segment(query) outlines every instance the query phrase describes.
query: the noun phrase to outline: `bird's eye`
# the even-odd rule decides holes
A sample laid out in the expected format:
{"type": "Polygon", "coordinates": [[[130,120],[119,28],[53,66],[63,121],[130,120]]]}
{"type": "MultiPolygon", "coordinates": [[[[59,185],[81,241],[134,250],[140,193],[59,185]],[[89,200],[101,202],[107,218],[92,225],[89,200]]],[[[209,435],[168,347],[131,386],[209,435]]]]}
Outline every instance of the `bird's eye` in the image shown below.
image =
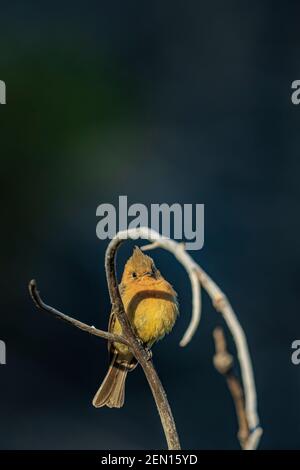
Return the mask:
{"type": "Polygon", "coordinates": [[[136,278],[137,276],[136,272],[132,272],[132,278],[136,278]]]}

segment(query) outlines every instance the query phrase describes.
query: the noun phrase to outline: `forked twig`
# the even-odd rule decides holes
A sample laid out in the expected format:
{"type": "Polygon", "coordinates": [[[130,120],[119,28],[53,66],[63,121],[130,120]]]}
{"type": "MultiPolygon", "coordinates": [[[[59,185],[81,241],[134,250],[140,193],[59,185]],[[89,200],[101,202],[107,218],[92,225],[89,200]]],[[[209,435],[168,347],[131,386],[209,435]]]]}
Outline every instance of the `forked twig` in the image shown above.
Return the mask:
{"type": "Polygon", "coordinates": [[[259,426],[251,432],[249,428],[248,420],[246,411],[243,390],[239,380],[234,372],[234,363],[233,356],[228,352],[225,338],[223,330],[220,326],[214,329],[213,335],[215,344],[215,354],[213,360],[214,365],[220,374],[224,375],[235,405],[236,413],[239,425],[239,428],[237,436],[242,449],[247,450],[254,450],[257,448],[262,432],[261,428],[259,426]]]}
{"type": "Polygon", "coordinates": [[[97,329],[93,326],[90,326],[63,313],[50,306],[43,302],[40,296],[39,292],[37,288],[37,284],[35,280],[31,280],[28,286],[30,294],[36,306],[41,309],[74,326],[84,331],[112,342],[118,342],[130,346],[130,342],[122,336],[101,330],[97,329]]]}
{"type": "Polygon", "coordinates": [[[176,450],[180,449],[180,445],[175,423],[165,392],[155,369],[152,361],[149,357],[149,352],[143,346],[133,331],[131,325],[125,312],[118,286],[116,271],[116,254],[119,247],[126,238],[118,236],[118,233],[109,244],[106,252],[105,261],[105,265],[107,280],[112,307],[121,325],[124,337],[130,342],[131,348],[133,353],[143,369],[151,389],[160,417],[167,441],[169,450],[176,450]]]}
{"type": "Polygon", "coordinates": [[[118,232],[107,248],[105,259],[105,266],[108,286],[112,307],[122,327],[122,337],[96,329],[66,315],[43,303],[38,294],[35,281],[31,281],[29,289],[33,299],[37,306],[47,311],[81,329],[102,338],[123,343],[129,345],[137,361],[141,364],[153,394],[158,410],[167,441],[169,449],[180,449],[179,440],[171,410],[164,390],[147,351],[136,336],[132,329],[126,314],[119,291],[116,273],[116,256],[118,248],[125,239],[148,239],[151,243],[142,247],[144,251],[160,247],[172,253],[175,257],[185,268],[190,278],[192,293],[192,316],[189,326],[179,345],[185,346],[190,342],[199,324],[201,313],[201,286],[211,298],[214,306],[222,315],[232,335],[236,345],[242,376],[245,401],[243,397],[242,388],[231,376],[228,382],[231,391],[237,399],[236,404],[240,428],[239,438],[243,448],[248,450],[257,448],[262,433],[256,408],[256,393],[251,360],[244,332],[228,300],[218,286],[192,258],[186,251],[183,244],[162,236],[157,232],[146,227],[140,227],[118,232]],[[246,431],[248,436],[245,440],[246,431]]]}
{"type": "Polygon", "coordinates": [[[46,311],[86,332],[113,342],[119,342],[128,345],[131,349],[135,357],[143,369],[151,389],[160,417],[165,434],[169,450],[180,450],[180,445],[175,423],[167,398],[166,394],[149,355],[149,351],[145,349],[141,342],[134,333],[128,320],[119,291],[116,273],[116,255],[118,249],[123,240],[116,238],[112,240],[107,249],[105,260],[106,274],[112,307],[122,327],[122,336],[117,335],[97,329],[60,312],[52,307],[43,302],[38,292],[36,283],[33,279],[29,284],[29,292],[36,306],[46,311]]]}
{"type": "Polygon", "coordinates": [[[239,424],[238,439],[242,448],[244,449],[247,443],[250,433],[245,409],[245,405],[243,391],[240,382],[234,373],[233,368],[234,363],[233,356],[228,353],[225,337],[221,327],[216,327],[213,333],[215,344],[215,350],[216,352],[213,358],[213,362],[215,367],[220,374],[224,375],[225,378],[233,399],[239,424]]]}
{"type": "Polygon", "coordinates": [[[245,410],[250,431],[249,439],[245,448],[249,450],[255,449],[258,445],[262,432],[257,411],[257,401],[255,384],[252,364],[245,334],[230,303],[225,295],[219,287],[202,268],[186,251],[183,244],[175,242],[175,241],[164,237],[147,227],[140,228],[126,231],[129,238],[136,237],[138,232],[140,237],[148,239],[151,243],[143,247],[144,250],[149,250],[160,247],[172,253],[175,257],[185,268],[189,276],[191,284],[193,300],[193,307],[191,321],[180,343],[181,346],[186,346],[191,340],[199,324],[201,312],[201,304],[197,303],[195,281],[196,276],[198,283],[207,293],[211,299],[215,309],[221,313],[233,337],[236,346],[242,377],[245,400],[245,410]]]}

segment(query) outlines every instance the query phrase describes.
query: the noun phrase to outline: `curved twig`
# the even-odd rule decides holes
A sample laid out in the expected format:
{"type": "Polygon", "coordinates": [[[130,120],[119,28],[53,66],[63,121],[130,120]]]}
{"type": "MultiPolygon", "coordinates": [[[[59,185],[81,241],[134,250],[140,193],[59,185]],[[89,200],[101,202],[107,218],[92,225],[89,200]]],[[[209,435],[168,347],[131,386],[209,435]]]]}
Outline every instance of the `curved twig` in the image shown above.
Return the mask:
{"type": "Polygon", "coordinates": [[[215,343],[215,353],[213,360],[214,365],[218,372],[224,376],[226,380],[228,388],[232,396],[234,402],[239,428],[237,436],[243,450],[247,445],[250,434],[247,417],[245,409],[245,405],[243,391],[239,380],[236,376],[233,369],[234,363],[233,356],[228,352],[225,338],[223,330],[220,326],[213,330],[213,335],[215,343]]]}
{"type": "Polygon", "coordinates": [[[29,292],[36,306],[48,312],[82,330],[110,341],[123,343],[130,347],[135,357],[142,367],[146,376],[156,403],[157,407],[165,434],[169,450],[180,450],[180,445],[175,423],[167,398],[166,394],[149,355],[149,351],[145,349],[133,331],[126,315],[118,287],[115,265],[117,250],[123,240],[115,238],[108,246],[106,254],[105,263],[108,285],[112,306],[122,327],[122,336],[117,335],[97,329],[73,318],[44,303],[41,298],[37,289],[37,285],[35,280],[30,281],[29,286],[29,292]]]}
{"type": "Polygon", "coordinates": [[[85,331],[108,340],[120,342],[129,345],[136,358],[141,365],[144,371],[156,402],[168,444],[168,449],[180,449],[179,441],[174,420],[163,388],[155,370],[152,362],[149,358],[149,353],[142,345],[134,333],[126,315],[118,287],[115,264],[117,251],[122,242],[127,239],[135,239],[140,238],[149,240],[151,243],[142,247],[144,251],[160,247],[172,253],[179,262],[183,265],[187,272],[191,282],[193,305],[192,317],[189,325],[180,343],[181,346],[186,346],[192,338],[199,324],[201,313],[201,285],[212,299],[214,307],[222,314],[233,337],[236,345],[242,376],[245,401],[245,411],[250,432],[247,442],[243,448],[250,450],[257,447],[262,433],[257,412],[256,391],[251,360],[245,335],[243,330],[228,300],[219,287],[192,258],[186,251],[183,244],[162,236],[157,232],[147,227],[140,227],[119,232],[110,243],[106,251],[105,266],[108,285],[112,306],[122,327],[122,337],[96,329],[66,315],[43,303],[40,298],[37,291],[35,281],[31,281],[29,288],[32,297],[37,306],[47,311],[85,331]]]}
{"type": "Polygon", "coordinates": [[[52,314],[58,318],[78,328],[95,336],[97,336],[112,342],[116,342],[124,344],[130,347],[130,344],[128,340],[122,336],[113,334],[109,332],[104,331],[97,329],[93,326],[90,326],[63,313],[48,305],[43,302],[37,289],[37,285],[34,279],[30,281],[28,286],[30,294],[36,306],[41,309],[47,312],[52,314]]]}
{"type": "Polygon", "coordinates": [[[107,280],[112,307],[122,327],[122,333],[126,339],[130,342],[131,348],[136,358],[142,367],[151,389],[160,417],[168,445],[169,450],[180,450],[180,445],[175,423],[164,389],[154,367],[148,352],[143,346],[133,331],[131,325],[125,312],[118,286],[116,271],[116,256],[118,248],[125,239],[121,232],[121,236],[116,235],[112,241],[110,242],[106,251],[105,264],[107,280]]]}
{"type": "Polygon", "coordinates": [[[232,335],[235,342],[241,370],[245,400],[245,407],[250,433],[248,441],[248,447],[244,447],[253,449],[257,447],[262,433],[257,412],[257,403],[255,383],[252,364],[245,334],[228,299],[219,287],[185,250],[183,244],[162,236],[157,232],[146,227],[134,228],[117,234],[123,238],[131,238],[135,239],[138,237],[150,240],[151,244],[146,245],[141,249],[149,250],[160,247],[172,253],[175,257],[185,268],[189,276],[191,282],[193,299],[193,309],[191,321],[180,343],[181,347],[187,345],[192,338],[199,324],[201,312],[201,304],[196,301],[199,294],[195,286],[200,284],[210,297],[214,306],[222,315],[232,335]],[[197,277],[198,282],[195,282],[195,277],[197,277]]]}

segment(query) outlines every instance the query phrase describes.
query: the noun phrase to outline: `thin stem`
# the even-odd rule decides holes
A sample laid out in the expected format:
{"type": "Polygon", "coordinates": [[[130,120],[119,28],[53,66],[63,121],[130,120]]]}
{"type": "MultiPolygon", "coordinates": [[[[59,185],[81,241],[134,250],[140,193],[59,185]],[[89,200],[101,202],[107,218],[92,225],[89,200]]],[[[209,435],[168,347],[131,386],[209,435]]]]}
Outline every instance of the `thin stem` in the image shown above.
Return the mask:
{"type": "MultiPolygon", "coordinates": [[[[128,345],[136,358],[143,368],[154,397],[165,433],[169,449],[180,449],[179,441],[174,420],[163,388],[152,363],[149,358],[149,353],[143,346],[133,331],[124,309],[118,286],[115,263],[117,251],[123,240],[140,238],[148,239],[151,243],[142,247],[143,250],[150,250],[160,247],[172,253],[175,257],[185,268],[190,279],[192,292],[192,317],[189,325],[179,345],[185,346],[190,342],[198,327],[201,315],[201,286],[210,297],[214,306],[222,315],[232,335],[236,345],[241,370],[243,387],[245,398],[243,405],[250,433],[244,448],[248,450],[257,448],[262,434],[257,409],[256,391],[252,365],[245,334],[230,303],[219,287],[186,251],[184,245],[162,236],[157,232],[147,227],[139,227],[118,232],[107,248],[105,264],[108,287],[113,310],[117,316],[122,328],[122,337],[96,329],[66,315],[43,303],[40,298],[36,288],[35,281],[31,281],[29,288],[32,297],[37,306],[47,311],[77,327],[92,334],[114,342],[118,342],[128,345]]],[[[230,380],[227,385],[236,392],[236,383],[230,380]]]]}
{"type": "Polygon", "coordinates": [[[133,331],[131,325],[125,312],[121,296],[119,291],[116,272],[116,257],[117,251],[124,239],[116,237],[110,243],[107,249],[105,259],[105,266],[108,286],[112,305],[115,313],[122,327],[122,333],[126,339],[130,342],[132,351],[135,357],[142,367],[151,389],[160,417],[166,438],[169,450],[180,450],[180,443],[171,409],[168,402],[167,396],[155,369],[152,361],[149,356],[149,352],[145,349],[133,331]]]}
{"type": "Polygon", "coordinates": [[[189,326],[180,343],[181,346],[186,346],[191,340],[198,327],[201,313],[201,305],[195,298],[196,293],[195,289],[194,276],[197,276],[198,280],[202,287],[210,297],[214,306],[220,313],[223,317],[233,337],[236,347],[241,370],[243,388],[245,399],[245,410],[251,434],[250,434],[247,445],[244,449],[255,449],[258,445],[263,431],[260,426],[259,417],[257,411],[257,404],[256,389],[251,358],[245,333],[228,299],[219,287],[193,258],[186,252],[182,243],[178,243],[173,240],[163,237],[157,232],[146,227],[132,229],[119,233],[119,236],[136,238],[138,236],[145,238],[151,241],[150,245],[146,245],[141,249],[149,250],[157,248],[162,248],[172,253],[175,257],[185,268],[189,276],[191,282],[193,305],[192,317],[189,326]]]}
{"type": "Polygon", "coordinates": [[[122,336],[117,335],[97,329],[67,315],[44,303],[41,298],[37,289],[37,285],[35,280],[30,281],[29,286],[29,292],[34,302],[37,307],[46,311],[82,330],[94,335],[105,339],[109,341],[123,343],[130,347],[135,357],[143,369],[152,392],[159,414],[166,438],[169,450],[180,450],[180,445],[175,423],[167,398],[166,394],[156,371],[147,351],[136,336],[132,329],[125,311],[119,291],[117,281],[115,264],[117,250],[123,240],[114,240],[110,244],[107,250],[105,262],[108,285],[112,306],[122,327],[122,336]]]}
{"type": "Polygon", "coordinates": [[[233,356],[228,353],[225,337],[221,327],[216,327],[213,333],[216,353],[213,359],[214,364],[219,373],[223,375],[226,379],[227,385],[232,396],[234,403],[239,426],[238,437],[241,447],[245,450],[250,434],[249,427],[245,408],[245,404],[243,392],[240,382],[233,372],[233,356]]]}
{"type": "Polygon", "coordinates": [[[130,344],[128,340],[122,336],[113,334],[108,332],[97,329],[93,326],[90,326],[63,313],[48,305],[43,302],[37,289],[37,285],[35,280],[31,280],[28,287],[31,296],[36,306],[41,309],[74,326],[84,331],[112,342],[116,342],[124,344],[130,347],[130,344]]]}

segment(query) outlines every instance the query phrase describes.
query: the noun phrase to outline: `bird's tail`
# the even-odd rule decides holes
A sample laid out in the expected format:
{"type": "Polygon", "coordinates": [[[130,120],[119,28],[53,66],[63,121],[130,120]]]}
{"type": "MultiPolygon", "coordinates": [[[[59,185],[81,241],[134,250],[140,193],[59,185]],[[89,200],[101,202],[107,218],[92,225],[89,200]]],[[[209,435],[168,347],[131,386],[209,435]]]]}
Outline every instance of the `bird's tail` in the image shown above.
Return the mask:
{"type": "Polygon", "coordinates": [[[125,382],[127,374],[129,370],[127,366],[116,362],[116,354],[113,358],[108,371],[100,387],[95,395],[93,399],[93,405],[97,408],[105,406],[105,405],[111,408],[120,408],[124,405],[125,391],[125,382]]]}

